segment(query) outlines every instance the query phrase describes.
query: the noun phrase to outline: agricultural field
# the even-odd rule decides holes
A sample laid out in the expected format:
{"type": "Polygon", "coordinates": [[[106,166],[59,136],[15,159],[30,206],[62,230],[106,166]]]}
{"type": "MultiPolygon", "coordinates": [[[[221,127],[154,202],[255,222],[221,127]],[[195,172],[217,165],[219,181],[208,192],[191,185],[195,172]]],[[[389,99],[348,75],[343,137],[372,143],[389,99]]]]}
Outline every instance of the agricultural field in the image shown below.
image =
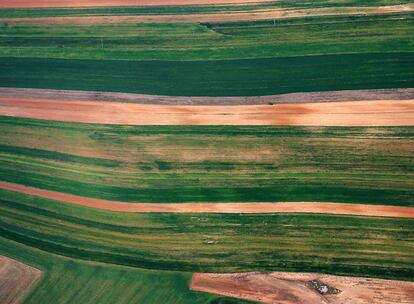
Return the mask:
{"type": "Polygon", "coordinates": [[[0,2],[0,303],[45,303],[241,304],[256,303],[299,304],[409,304],[414,302],[414,68],[414,4],[407,0],[329,0],[315,1],[289,0],[141,0],[59,0],[5,0],[0,2]]]}
{"type": "Polygon", "coordinates": [[[40,279],[42,274],[40,270],[26,265],[22,263],[6,257],[0,255],[0,299],[1,303],[12,303],[20,301],[21,298],[24,298],[24,295],[28,293],[33,285],[40,279]]]}
{"type": "Polygon", "coordinates": [[[414,148],[413,127],[317,127],[217,126],[138,126],[79,124],[3,117],[0,121],[3,132],[0,136],[0,177],[4,181],[83,196],[117,201],[159,203],[164,202],[258,202],[287,201],[317,201],[410,206],[414,204],[413,180],[414,164],[412,153],[414,148]]]}
{"type": "Polygon", "coordinates": [[[77,259],[130,266],[147,269],[199,272],[236,272],[268,269],[293,271],[316,272],[408,280],[412,277],[414,269],[412,263],[413,255],[407,240],[412,239],[413,219],[396,219],[325,215],[293,214],[287,215],[271,214],[251,215],[229,214],[195,214],[155,213],[146,214],[110,212],[75,206],[2,190],[2,199],[0,220],[2,224],[1,235],[7,239],[48,252],[77,259]],[[372,252],[377,252],[376,259],[372,259],[372,252]]]}

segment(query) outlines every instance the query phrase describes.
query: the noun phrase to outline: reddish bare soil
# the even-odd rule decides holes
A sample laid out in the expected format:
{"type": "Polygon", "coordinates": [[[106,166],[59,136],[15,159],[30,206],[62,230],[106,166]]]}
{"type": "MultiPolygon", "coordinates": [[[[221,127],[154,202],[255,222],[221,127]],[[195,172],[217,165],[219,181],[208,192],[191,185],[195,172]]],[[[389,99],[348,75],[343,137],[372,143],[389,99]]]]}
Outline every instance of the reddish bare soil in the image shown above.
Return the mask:
{"type": "Polygon", "coordinates": [[[0,115],[71,122],[142,125],[288,125],[323,126],[414,126],[414,100],[391,100],[371,101],[293,104],[262,105],[219,106],[163,105],[148,105],[125,103],[32,99],[8,98],[0,98],[0,115]]]}
{"type": "Polygon", "coordinates": [[[410,282],[365,278],[346,277],[311,273],[289,273],[285,272],[261,273],[222,274],[194,273],[191,283],[190,288],[194,290],[218,294],[243,299],[266,303],[289,304],[406,304],[414,303],[414,282],[410,282]],[[335,294],[326,294],[317,291],[312,285],[312,281],[340,290],[340,292],[335,294]]]}
{"type": "Polygon", "coordinates": [[[4,182],[0,182],[0,189],[8,190],[58,201],[94,208],[113,211],[128,212],[138,212],[142,213],[155,212],[190,213],[316,213],[367,216],[400,217],[401,218],[414,218],[414,208],[409,207],[355,204],[331,203],[307,202],[255,203],[155,203],[133,203],[119,202],[78,196],[69,194],[46,190],[20,185],[4,182]]]}
{"type": "Polygon", "coordinates": [[[198,5],[207,4],[211,5],[228,4],[237,4],[261,2],[275,1],[273,0],[41,0],[43,1],[35,0],[2,0],[0,3],[0,7],[7,8],[36,8],[59,7],[87,7],[120,6],[151,6],[174,5],[198,5]]]}
{"type": "Polygon", "coordinates": [[[218,14],[200,14],[178,15],[155,15],[147,16],[143,15],[133,16],[94,16],[72,17],[50,17],[28,18],[0,18],[0,22],[6,22],[10,25],[65,25],[76,24],[80,25],[95,24],[126,23],[175,23],[198,22],[222,22],[276,19],[305,17],[310,16],[350,15],[371,14],[381,14],[414,11],[414,5],[396,5],[394,6],[372,7],[355,7],[308,9],[298,10],[289,10],[276,8],[263,11],[257,10],[247,12],[218,14]]]}
{"type": "Polygon", "coordinates": [[[33,286],[41,277],[41,271],[37,269],[24,264],[12,259],[0,255],[0,303],[5,304],[9,304],[20,303],[23,298],[27,293],[33,286]]]}

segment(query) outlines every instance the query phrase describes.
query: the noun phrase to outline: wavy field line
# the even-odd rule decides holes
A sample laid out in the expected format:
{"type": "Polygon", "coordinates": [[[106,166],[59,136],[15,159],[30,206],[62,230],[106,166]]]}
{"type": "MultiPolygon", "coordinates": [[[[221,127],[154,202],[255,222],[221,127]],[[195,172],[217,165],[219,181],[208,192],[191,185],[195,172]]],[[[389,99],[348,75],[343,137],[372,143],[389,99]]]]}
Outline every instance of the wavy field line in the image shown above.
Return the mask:
{"type": "Polygon", "coordinates": [[[99,209],[112,211],[146,213],[154,212],[173,213],[313,213],[328,214],[389,217],[410,218],[414,218],[414,208],[410,207],[374,205],[334,203],[312,202],[280,202],[258,203],[154,203],[133,203],[119,202],[93,198],[84,197],[20,185],[4,182],[0,182],[0,189],[8,190],[58,201],[68,203],[99,209]]]}

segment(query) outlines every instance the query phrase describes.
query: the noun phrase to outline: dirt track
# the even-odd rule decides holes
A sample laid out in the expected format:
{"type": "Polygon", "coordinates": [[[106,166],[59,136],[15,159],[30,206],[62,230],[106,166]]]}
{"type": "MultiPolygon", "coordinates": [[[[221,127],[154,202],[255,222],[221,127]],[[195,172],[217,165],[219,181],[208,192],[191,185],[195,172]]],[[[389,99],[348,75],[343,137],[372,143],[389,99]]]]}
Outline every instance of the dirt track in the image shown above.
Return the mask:
{"type": "Polygon", "coordinates": [[[37,269],[24,264],[12,259],[0,255],[0,303],[5,304],[9,304],[20,303],[23,297],[40,278],[42,273],[37,269]]]}
{"type": "Polygon", "coordinates": [[[254,203],[151,203],[129,203],[112,201],[78,196],[30,187],[4,182],[0,182],[0,189],[4,189],[54,200],[88,207],[112,211],[149,213],[150,212],[185,213],[312,213],[331,214],[346,215],[369,216],[395,217],[404,218],[414,218],[414,208],[409,207],[355,204],[331,203],[307,202],[254,203]]]}
{"type": "Polygon", "coordinates": [[[311,273],[295,273],[283,272],[261,273],[220,274],[194,273],[191,283],[190,288],[195,290],[266,303],[291,304],[352,304],[407,304],[414,303],[414,282],[395,281],[389,280],[365,278],[359,278],[311,273]],[[331,291],[327,295],[317,291],[312,283],[313,282],[323,283],[317,287],[325,285],[340,290],[339,294],[331,291]]]}
{"type": "Polygon", "coordinates": [[[297,18],[311,16],[353,15],[370,14],[382,14],[414,11],[414,5],[393,5],[395,6],[371,7],[354,7],[332,8],[307,9],[299,10],[287,10],[282,8],[278,8],[262,11],[254,11],[235,13],[228,13],[175,15],[159,15],[117,16],[94,16],[72,17],[49,17],[27,18],[0,18],[0,22],[5,22],[11,25],[76,25],[126,23],[177,23],[200,22],[226,22],[239,21],[260,20],[290,18],[297,18]]]}
{"type": "Polygon", "coordinates": [[[414,100],[395,100],[319,103],[297,104],[259,105],[223,106],[198,106],[146,105],[126,103],[118,103],[57,100],[6,98],[0,98],[0,115],[70,122],[142,125],[290,125],[313,126],[414,126],[414,100]]]}

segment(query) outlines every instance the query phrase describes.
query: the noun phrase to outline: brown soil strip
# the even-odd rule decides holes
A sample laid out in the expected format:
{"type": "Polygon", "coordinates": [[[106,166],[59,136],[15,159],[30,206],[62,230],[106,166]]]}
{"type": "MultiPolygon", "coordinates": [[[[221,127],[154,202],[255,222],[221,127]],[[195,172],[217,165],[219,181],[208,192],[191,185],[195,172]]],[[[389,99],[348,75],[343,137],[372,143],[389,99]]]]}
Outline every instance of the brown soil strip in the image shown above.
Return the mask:
{"type": "Polygon", "coordinates": [[[123,16],[95,16],[73,17],[50,17],[28,18],[0,18],[0,22],[12,25],[68,25],[75,24],[80,25],[97,24],[130,23],[134,24],[139,23],[181,23],[204,22],[226,22],[239,21],[260,20],[307,17],[312,16],[354,15],[369,14],[382,14],[414,11],[414,5],[397,5],[393,6],[373,7],[352,7],[330,8],[294,10],[278,9],[274,9],[263,11],[254,11],[237,13],[217,14],[201,14],[179,15],[123,16]]]}
{"type": "Polygon", "coordinates": [[[391,100],[371,101],[293,104],[224,106],[196,106],[148,105],[125,103],[119,103],[31,99],[9,98],[0,98],[0,115],[60,121],[72,122],[112,124],[147,125],[289,125],[312,126],[414,126],[414,100],[391,100]]]}
{"type": "Polygon", "coordinates": [[[8,190],[62,202],[111,211],[149,213],[149,212],[186,213],[314,213],[327,214],[388,217],[409,218],[414,218],[414,208],[398,206],[368,205],[362,204],[327,203],[313,202],[291,202],[269,203],[154,203],[131,203],[111,201],[100,199],[84,197],[69,194],[46,190],[15,184],[4,182],[0,182],[0,189],[8,190]]]}
{"type": "Polygon", "coordinates": [[[43,1],[35,0],[2,0],[0,3],[0,8],[40,8],[63,7],[98,7],[131,6],[152,6],[175,5],[209,5],[232,4],[256,3],[273,1],[275,0],[41,0],[43,1]]]}
{"type": "Polygon", "coordinates": [[[283,272],[260,273],[216,274],[194,273],[190,287],[193,290],[206,292],[254,301],[259,301],[265,303],[292,304],[362,304],[407,304],[414,303],[414,282],[410,282],[365,278],[360,278],[309,273],[293,273],[283,272]]]}
{"type": "Polygon", "coordinates": [[[38,281],[40,279],[42,274],[40,270],[29,266],[12,259],[0,255],[0,303],[5,304],[9,304],[20,303],[24,297],[38,281]]]}
{"type": "Polygon", "coordinates": [[[414,99],[414,88],[398,89],[349,90],[299,93],[294,93],[274,95],[245,97],[182,97],[140,94],[90,91],[62,90],[37,89],[25,88],[0,88],[0,98],[42,99],[57,100],[93,101],[106,102],[115,102],[145,104],[176,105],[255,105],[272,103],[277,104],[321,103],[338,101],[385,100],[405,100],[414,99]]]}

